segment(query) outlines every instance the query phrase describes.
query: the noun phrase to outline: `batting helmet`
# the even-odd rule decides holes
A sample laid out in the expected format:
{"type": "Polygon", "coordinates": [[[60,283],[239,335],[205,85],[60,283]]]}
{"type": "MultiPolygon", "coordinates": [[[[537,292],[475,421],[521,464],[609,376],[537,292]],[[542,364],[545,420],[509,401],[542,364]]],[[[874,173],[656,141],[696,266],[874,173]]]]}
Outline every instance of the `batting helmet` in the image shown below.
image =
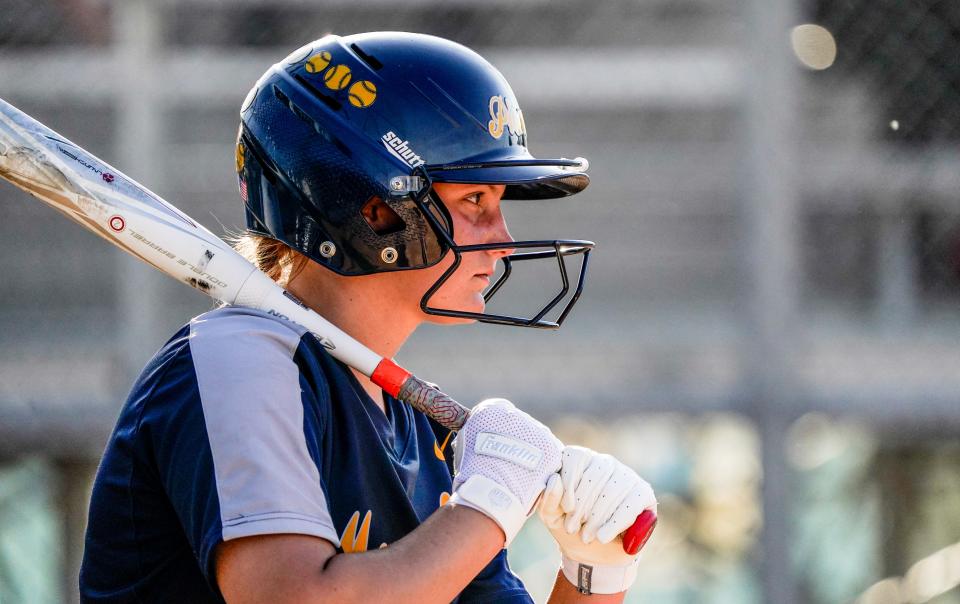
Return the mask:
{"type": "Polygon", "coordinates": [[[526,127],[514,93],[502,75],[478,54],[456,43],[436,37],[410,33],[380,32],[341,37],[331,35],[304,46],[273,66],[256,83],[243,103],[237,147],[237,164],[249,231],[281,241],[342,276],[431,267],[452,250],[455,264],[424,294],[420,305],[427,313],[534,327],[559,327],[582,289],[591,242],[566,240],[509,242],[458,247],[448,212],[431,188],[435,182],[506,185],[504,199],[543,199],[567,196],[583,190],[589,183],[586,159],[536,159],[528,152],[526,127]],[[504,261],[506,270],[485,295],[488,300],[509,276],[511,261],[558,258],[563,281],[562,292],[531,318],[431,308],[429,299],[458,266],[462,252],[509,248],[518,250],[504,261]],[[572,296],[564,258],[582,254],[580,273],[572,296]],[[555,320],[543,319],[563,298],[569,300],[555,320]]]}

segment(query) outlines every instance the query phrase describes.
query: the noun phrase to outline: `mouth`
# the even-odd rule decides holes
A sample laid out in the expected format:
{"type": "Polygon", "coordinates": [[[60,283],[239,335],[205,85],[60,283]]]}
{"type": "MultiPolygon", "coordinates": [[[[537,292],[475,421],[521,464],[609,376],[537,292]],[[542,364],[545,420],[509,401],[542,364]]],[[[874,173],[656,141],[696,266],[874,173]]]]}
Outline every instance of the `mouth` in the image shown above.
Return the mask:
{"type": "Polygon", "coordinates": [[[482,270],[477,272],[472,276],[489,282],[496,271],[495,267],[485,271],[482,270]]]}

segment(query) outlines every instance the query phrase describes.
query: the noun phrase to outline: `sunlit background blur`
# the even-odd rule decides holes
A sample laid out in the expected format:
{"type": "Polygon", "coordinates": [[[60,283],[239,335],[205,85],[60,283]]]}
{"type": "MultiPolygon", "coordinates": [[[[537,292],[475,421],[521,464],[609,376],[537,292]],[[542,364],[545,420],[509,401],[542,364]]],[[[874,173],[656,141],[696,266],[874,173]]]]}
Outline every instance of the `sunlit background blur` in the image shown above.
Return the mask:
{"type": "MultiPolygon", "coordinates": [[[[572,237],[597,240],[583,299],[559,333],[488,326],[422,330],[398,360],[464,401],[503,394],[553,426],[560,438],[616,454],[648,478],[660,494],[660,520],[629,601],[674,603],[960,603],[960,88],[960,3],[934,0],[413,0],[252,1],[178,0],[0,0],[0,96],[138,179],[218,233],[243,227],[232,157],[240,102],[259,74],[298,45],[325,34],[390,29],[438,34],[474,47],[498,66],[512,83],[523,108],[534,154],[590,158],[593,184],[582,196],[558,202],[514,204],[507,212],[514,238],[572,237]]],[[[7,184],[1,184],[0,209],[0,604],[74,602],[87,499],[97,461],[132,378],[177,326],[211,306],[208,299],[147,269],[7,184]]],[[[541,602],[554,576],[558,558],[548,533],[532,521],[511,550],[512,564],[541,602]]]]}

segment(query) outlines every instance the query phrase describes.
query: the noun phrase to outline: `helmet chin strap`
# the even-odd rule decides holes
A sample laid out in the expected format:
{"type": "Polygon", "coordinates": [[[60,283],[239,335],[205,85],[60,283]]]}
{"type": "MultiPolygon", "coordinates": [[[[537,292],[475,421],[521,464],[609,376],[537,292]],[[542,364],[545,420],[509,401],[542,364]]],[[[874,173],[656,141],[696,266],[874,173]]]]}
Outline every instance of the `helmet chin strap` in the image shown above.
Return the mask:
{"type": "Polygon", "coordinates": [[[439,195],[433,190],[431,181],[425,170],[419,171],[425,185],[412,197],[419,208],[439,237],[447,244],[454,255],[453,262],[421,298],[420,307],[424,313],[437,316],[460,318],[495,324],[546,329],[558,329],[573,308],[583,290],[589,254],[594,246],[593,242],[578,240],[543,240],[498,242],[461,246],[454,241],[452,221],[439,195]],[[560,290],[533,316],[527,317],[437,308],[430,305],[431,299],[459,268],[464,253],[486,252],[509,249],[516,250],[511,255],[503,257],[504,271],[483,295],[485,302],[489,302],[511,277],[514,262],[556,259],[562,282],[560,290]],[[580,256],[581,260],[574,288],[566,262],[569,256],[580,256]],[[442,224],[429,204],[436,206],[446,219],[447,225],[442,224]],[[552,320],[546,317],[565,300],[566,302],[552,320]]]}

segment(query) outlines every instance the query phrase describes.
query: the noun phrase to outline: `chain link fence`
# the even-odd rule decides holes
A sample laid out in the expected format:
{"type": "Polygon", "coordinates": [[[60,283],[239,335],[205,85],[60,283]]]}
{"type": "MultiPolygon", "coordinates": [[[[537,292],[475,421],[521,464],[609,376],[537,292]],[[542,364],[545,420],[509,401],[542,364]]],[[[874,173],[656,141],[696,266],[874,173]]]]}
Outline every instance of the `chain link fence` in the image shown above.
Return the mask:
{"type": "Polygon", "coordinates": [[[943,303],[957,302],[960,201],[957,197],[957,145],[960,133],[960,9],[954,3],[929,1],[878,2],[838,2],[814,2],[805,7],[810,17],[833,34],[837,45],[836,63],[828,70],[808,77],[818,103],[843,108],[835,99],[852,96],[844,118],[854,123],[855,139],[844,141],[860,158],[851,165],[863,173],[846,175],[857,187],[838,191],[817,203],[837,220],[823,220],[811,225],[813,248],[821,252],[810,259],[813,270],[832,275],[815,285],[846,298],[883,297],[884,263],[899,261],[898,252],[908,255],[902,295],[910,297],[918,310],[944,310],[943,303]],[[897,222],[903,231],[902,250],[890,250],[890,231],[883,223],[897,222]],[[828,268],[829,255],[838,261],[828,268]]]}

